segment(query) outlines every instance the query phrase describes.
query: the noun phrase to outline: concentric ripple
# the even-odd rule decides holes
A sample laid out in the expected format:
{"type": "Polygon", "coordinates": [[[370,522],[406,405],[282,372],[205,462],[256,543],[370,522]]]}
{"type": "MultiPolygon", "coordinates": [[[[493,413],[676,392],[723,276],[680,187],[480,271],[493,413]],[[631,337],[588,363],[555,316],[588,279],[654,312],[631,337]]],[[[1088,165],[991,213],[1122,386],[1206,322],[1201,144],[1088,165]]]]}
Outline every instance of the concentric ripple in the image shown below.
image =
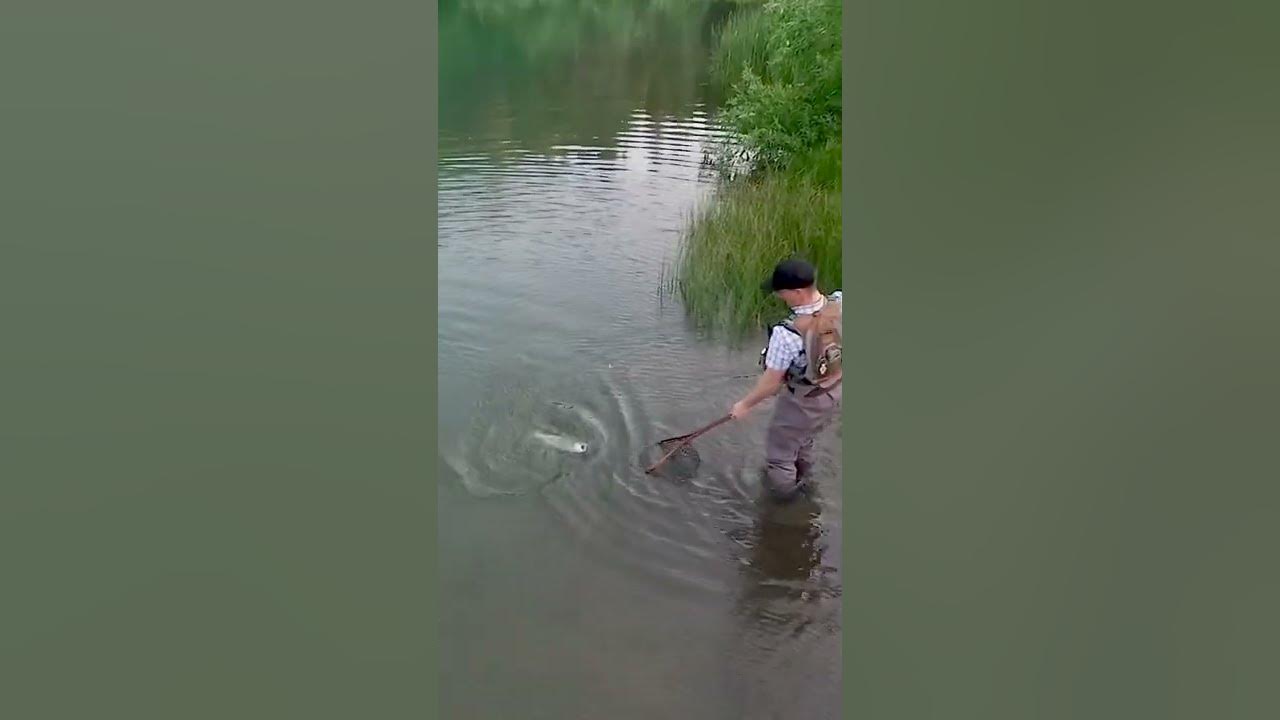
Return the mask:
{"type": "Polygon", "coordinates": [[[463,435],[459,447],[444,449],[444,458],[456,473],[463,488],[471,495],[482,498],[526,495],[550,484],[601,463],[609,442],[604,424],[587,409],[506,380],[494,385],[491,394],[478,402],[470,429],[463,435]],[[569,448],[574,443],[585,443],[587,452],[579,453],[569,448]]]}

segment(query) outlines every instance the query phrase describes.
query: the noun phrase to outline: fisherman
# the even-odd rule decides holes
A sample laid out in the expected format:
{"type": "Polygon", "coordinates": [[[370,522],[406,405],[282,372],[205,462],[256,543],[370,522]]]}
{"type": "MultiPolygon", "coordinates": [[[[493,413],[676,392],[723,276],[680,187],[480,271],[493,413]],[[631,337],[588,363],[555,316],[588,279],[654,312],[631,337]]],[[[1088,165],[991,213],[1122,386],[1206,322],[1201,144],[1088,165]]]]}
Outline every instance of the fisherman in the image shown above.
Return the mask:
{"type": "Polygon", "coordinates": [[[766,438],[766,486],[777,499],[788,500],[805,488],[811,472],[814,439],[839,412],[841,403],[841,325],[842,293],[838,290],[826,297],[817,289],[815,268],[804,260],[790,259],[779,263],[762,287],[789,305],[791,316],[770,328],[768,346],[761,353],[763,373],[751,391],[731,407],[729,414],[737,420],[745,416],[758,404],[773,395],[780,395],[766,438]]]}

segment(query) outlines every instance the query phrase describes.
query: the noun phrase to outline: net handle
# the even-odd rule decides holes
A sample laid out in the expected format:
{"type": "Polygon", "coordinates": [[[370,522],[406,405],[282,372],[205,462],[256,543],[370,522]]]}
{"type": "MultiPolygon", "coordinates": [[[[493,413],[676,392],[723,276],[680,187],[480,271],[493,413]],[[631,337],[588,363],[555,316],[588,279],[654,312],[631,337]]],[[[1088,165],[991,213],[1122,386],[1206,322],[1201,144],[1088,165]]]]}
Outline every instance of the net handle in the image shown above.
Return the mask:
{"type": "Polygon", "coordinates": [[[650,474],[662,465],[678,451],[708,431],[732,419],[732,415],[726,415],[709,424],[690,433],[672,437],[659,441],[659,446],[674,442],[675,444],[661,459],[645,470],[646,474],[650,474]]]}

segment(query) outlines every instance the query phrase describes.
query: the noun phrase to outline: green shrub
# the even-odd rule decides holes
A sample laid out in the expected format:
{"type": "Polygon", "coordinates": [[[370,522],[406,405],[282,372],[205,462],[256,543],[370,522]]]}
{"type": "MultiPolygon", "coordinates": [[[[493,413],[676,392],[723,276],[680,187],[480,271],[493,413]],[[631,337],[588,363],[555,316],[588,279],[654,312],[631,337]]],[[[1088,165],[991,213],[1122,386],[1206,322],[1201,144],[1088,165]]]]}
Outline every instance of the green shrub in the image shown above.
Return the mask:
{"type": "Polygon", "coordinates": [[[722,82],[731,81],[731,91],[721,119],[733,132],[742,157],[755,170],[785,168],[798,156],[825,146],[841,137],[841,6],[839,0],[780,0],[766,4],[761,10],[744,10],[740,19],[730,19],[718,39],[715,66],[722,82]]]}

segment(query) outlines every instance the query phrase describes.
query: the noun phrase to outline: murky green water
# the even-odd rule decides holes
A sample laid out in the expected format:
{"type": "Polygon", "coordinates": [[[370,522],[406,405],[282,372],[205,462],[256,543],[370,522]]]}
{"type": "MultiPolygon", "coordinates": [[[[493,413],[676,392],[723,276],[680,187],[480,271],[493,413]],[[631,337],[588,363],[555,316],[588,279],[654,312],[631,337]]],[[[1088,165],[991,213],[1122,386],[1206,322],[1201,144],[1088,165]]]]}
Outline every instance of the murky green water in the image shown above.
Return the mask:
{"type": "Polygon", "coordinates": [[[644,476],[639,459],[648,443],[695,428],[721,415],[750,385],[756,351],[734,351],[691,334],[678,307],[658,296],[659,279],[689,212],[709,195],[711,178],[702,165],[704,152],[719,135],[704,79],[710,30],[731,6],[696,2],[460,2],[442,2],[439,196],[440,444],[444,469],[440,497],[442,711],[455,718],[825,718],[838,717],[840,597],[838,449],[830,438],[819,445],[827,460],[816,498],[780,509],[760,499],[761,441],[768,410],[700,439],[701,468],[687,483],[644,476]],[[556,438],[588,445],[585,454],[556,448],[556,438]]]}

